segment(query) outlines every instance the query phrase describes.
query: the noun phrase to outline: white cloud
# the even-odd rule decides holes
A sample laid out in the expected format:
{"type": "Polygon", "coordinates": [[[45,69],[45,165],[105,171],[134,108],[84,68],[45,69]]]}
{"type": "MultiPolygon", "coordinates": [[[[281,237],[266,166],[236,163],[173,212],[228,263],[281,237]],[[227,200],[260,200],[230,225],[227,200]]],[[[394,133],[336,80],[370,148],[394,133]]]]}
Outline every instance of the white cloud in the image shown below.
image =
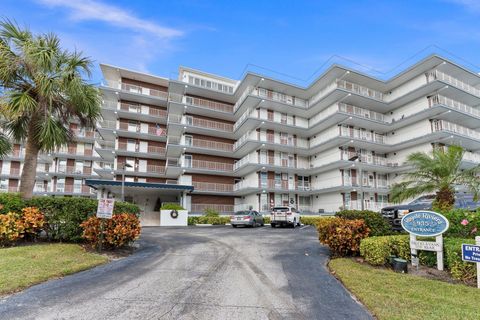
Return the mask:
{"type": "Polygon", "coordinates": [[[84,21],[91,20],[104,22],[113,26],[132,30],[138,32],[151,34],[163,39],[168,39],[181,36],[183,35],[183,31],[172,28],[165,27],[153,22],[141,19],[136,15],[118,7],[93,0],[85,0],[81,1],[69,0],[37,0],[38,3],[51,7],[56,7],[63,8],[68,10],[68,18],[77,21],[84,21]]]}
{"type": "Polygon", "coordinates": [[[461,6],[462,6],[468,10],[473,12],[480,13],[480,1],[476,0],[445,0],[448,2],[460,5],[461,6]]]}

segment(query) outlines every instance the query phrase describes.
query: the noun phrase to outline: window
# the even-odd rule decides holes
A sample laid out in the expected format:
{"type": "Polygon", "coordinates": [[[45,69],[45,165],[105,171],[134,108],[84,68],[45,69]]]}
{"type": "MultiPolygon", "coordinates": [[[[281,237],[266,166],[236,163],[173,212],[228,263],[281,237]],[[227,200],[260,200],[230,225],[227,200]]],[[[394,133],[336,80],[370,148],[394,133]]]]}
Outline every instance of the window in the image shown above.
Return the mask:
{"type": "Polygon", "coordinates": [[[8,190],[8,179],[0,179],[0,190],[8,190]]]}
{"type": "Polygon", "coordinates": [[[137,123],[134,121],[129,121],[128,124],[128,131],[131,131],[136,132],[137,130],[137,123]]]}
{"type": "Polygon", "coordinates": [[[127,151],[135,152],[136,150],[136,140],[132,139],[128,139],[127,142],[127,151]]]}
{"type": "Polygon", "coordinates": [[[10,163],[11,165],[10,161],[3,161],[2,166],[1,174],[2,173],[3,174],[10,174],[10,163]]]}
{"type": "Polygon", "coordinates": [[[193,137],[189,135],[185,135],[185,145],[188,146],[192,146],[193,142],[193,137]]]}
{"type": "Polygon", "coordinates": [[[192,166],[192,155],[185,155],[184,158],[184,167],[191,168],[192,166]]]}
{"type": "Polygon", "coordinates": [[[56,189],[57,192],[64,192],[65,188],[65,179],[63,178],[57,178],[56,189]]]}
{"type": "Polygon", "coordinates": [[[82,189],[82,180],[80,179],[75,179],[74,182],[74,193],[81,193],[82,189]]]}
{"type": "Polygon", "coordinates": [[[67,162],[65,159],[60,159],[62,160],[58,160],[58,163],[57,172],[61,173],[65,173],[66,172],[67,162]]]}
{"type": "Polygon", "coordinates": [[[267,172],[260,172],[260,186],[263,187],[267,187],[268,181],[268,179],[267,172]]]}
{"type": "Polygon", "coordinates": [[[83,165],[84,167],[83,161],[78,161],[78,159],[75,163],[75,173],[79,174],[83,173],[83,165]]]}
{"type": "Polygon", "coordinates": [[[134,171],[135,169],[135,159],[131,158],[127,158],[126,161],[125,171],[134,171]]]}

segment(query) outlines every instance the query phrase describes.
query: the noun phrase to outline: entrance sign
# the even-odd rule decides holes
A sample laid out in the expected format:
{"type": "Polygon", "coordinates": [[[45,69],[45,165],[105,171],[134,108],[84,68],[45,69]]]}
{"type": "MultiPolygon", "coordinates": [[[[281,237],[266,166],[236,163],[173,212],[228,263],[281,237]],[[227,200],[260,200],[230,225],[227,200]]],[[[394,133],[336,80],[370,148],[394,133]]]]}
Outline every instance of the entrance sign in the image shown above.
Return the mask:
{"type": "Polygon", "coordinates": [[[449,221],[441,214],[431,211],[414,211],[404,216],[401,221],[402,226],[410,235],[410,245],[412,260],[412,265],[414,260],[416,265],[418,265],[418,250],[432,251],[437,253],[437,269],[442,271],[444,267],[443,260],[443,238],[442,234],[449,228],[449,221]],[[426,237],[435,237],[436,241],[421,241],[417,240],[417,236],[426,237]]]}
{"type": "Polygon", "coordinates": [[[417,236],[422,236],[426,237],[433,236],[437,236],[444,233],[449,227],[449,221],[442,215],[438,213],[431,211],[415,211],[408,214],[402,218],[401,223],[403,228],[408,232],[417,236]]]}
{"type": "Polygon", "coordinates": [[[111,219],[113,214],[114,203],[114,199],[110,199],[104,198],[105,199],[100,199],[98,200],[98,204],[96,216],[99,218],[102,218],[111,219]]]}
{"type": "Polygon", "coordinates": [[[476,245],[466,244],[462,244],[462,260],[468,262],[472,262],[476,263],[477,267],[477,287],[480,288],[480,236],[476,236],[478,237],[475,237],[476,245]]]}

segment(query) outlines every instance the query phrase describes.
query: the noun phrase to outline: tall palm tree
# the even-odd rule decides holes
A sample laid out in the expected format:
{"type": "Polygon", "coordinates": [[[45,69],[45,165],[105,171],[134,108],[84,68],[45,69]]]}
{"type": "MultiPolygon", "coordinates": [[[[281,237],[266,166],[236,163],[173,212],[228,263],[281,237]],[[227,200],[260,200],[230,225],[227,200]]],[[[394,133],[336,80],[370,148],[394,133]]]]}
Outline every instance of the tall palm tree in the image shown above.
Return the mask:
{"type": "Polygon", "coordinates": [[[73,133],[69,128],[70,121],[78,121],[82,127],[94,127],[96,122],[100,117],[100,103],[101,99],[98,89],[85,81],[84,76],[91,77],[92,61],[80,52],[64,50],[60,46],[59,38],[51,33],[34,35],[27,28],[22,29],[17,24],[4,19],[0,24],[0,111],[6,120],[5,129],[14,140],[25,143],[25,154],[24,165],[20,185],[20,192],[24,198],[32,198],[39,152],[51,152],[68,143],[73,137],[73,133]]]}
{"type": "Polygon", "coordinates": [[[413,170],[403,174],[404,181],[394,185],[391,190],[391,201],[398,202],[423,194],[436,192],[436,197],[434,203],[434,207],[444,210],[452,209],[455,201],[455,186],[461,186],[466,187],[474,196],[477,200],[480,189],[480,166],[476,166],[470,169],[462,170],[460,166],[464,153],[464,149],[459,146],[452,145],[445,150],[442,148],[435,148],[431,155],[421,152],[416,152],[409,155],[406,164],[412,166],[413,170]]]}

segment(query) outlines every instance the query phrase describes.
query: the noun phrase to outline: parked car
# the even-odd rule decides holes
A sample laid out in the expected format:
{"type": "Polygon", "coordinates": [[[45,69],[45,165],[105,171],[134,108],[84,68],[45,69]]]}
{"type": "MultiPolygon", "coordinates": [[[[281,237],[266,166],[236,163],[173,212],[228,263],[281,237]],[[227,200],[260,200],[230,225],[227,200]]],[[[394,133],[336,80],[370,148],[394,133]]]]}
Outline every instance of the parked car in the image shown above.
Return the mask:
{"type": "MultiPolygon", "coordinates": [[[[402,230],[401,219],[407,214],[413,211],[424,210],[432,210],[432,205],[436,195],[426,195],[416,199],[408,204],[391,206],[382,208],[381,213],[384,218],[388,221],[394,230],[402,230]]],[[[477,210],[480,206],[480,202],[473,200],[473,195],[469,194],[459,193],[455,193],[455,202],[454,207],[458,209],[465,209],[473,211],[477,210]]]]}
{"type": "Polygon", "coordinates": [[[232,227],[236,228],[238,226],[248,226],[253,227],[260,226],[264,226],[264,220],[262,215],[256,211],[252,210],[247,210],[245,211],[238,211],[233,214],[235,215],[232,215],[230,220],[232,227]]]}
{"type": "Polygon", "coordinates": [[[289,226],[295,228],[296,226],[300,226],[301,221],[300,220],[300,214],[294,207],[284,206],[280,206],[278,207],[274,207],[271,212],[270,222],[272,228],[279,226],[289,226]]]}

